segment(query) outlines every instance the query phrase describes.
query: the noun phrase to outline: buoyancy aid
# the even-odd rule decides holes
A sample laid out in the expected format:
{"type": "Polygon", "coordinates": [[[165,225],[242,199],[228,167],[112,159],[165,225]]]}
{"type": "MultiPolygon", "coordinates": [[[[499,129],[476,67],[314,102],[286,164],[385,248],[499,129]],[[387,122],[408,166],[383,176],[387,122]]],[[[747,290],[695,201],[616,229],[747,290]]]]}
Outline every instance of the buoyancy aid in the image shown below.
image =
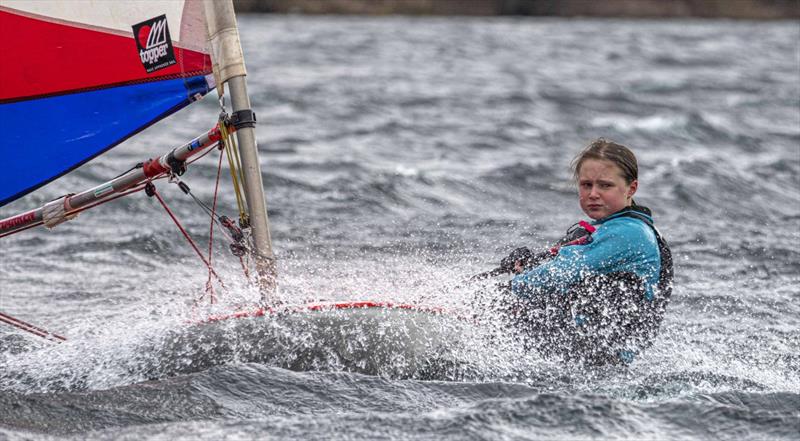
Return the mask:
{"type": "MultiPolygon", "coordinates": [[[[559,355],[568,360],[579,360],[593,365],[626,363],[631,361],[635,355],[651,345],[663,320],[664,314],[671,295],[674,275],[671,249],[650,219],[651,211],[645,207],[633,205],[609,217],[628,217],[640,220],[650,227],[654,233],[657,241],[661,266],[657,286],[650,296],[643,280],[635,274],[628,272],[589,275],[570,287],[566,293],[548,293],[527,299],[516,299],[516,304],[507,310],[515,324],[527,346],[546,354],[559,355]]],[[[560,247],[590,244],[596,226],[585,222],[580,222],[569,229],[566,235],[551,248],[543,252],[534,254],[528,262],[538,265],[557,254],[560,247]]]]}

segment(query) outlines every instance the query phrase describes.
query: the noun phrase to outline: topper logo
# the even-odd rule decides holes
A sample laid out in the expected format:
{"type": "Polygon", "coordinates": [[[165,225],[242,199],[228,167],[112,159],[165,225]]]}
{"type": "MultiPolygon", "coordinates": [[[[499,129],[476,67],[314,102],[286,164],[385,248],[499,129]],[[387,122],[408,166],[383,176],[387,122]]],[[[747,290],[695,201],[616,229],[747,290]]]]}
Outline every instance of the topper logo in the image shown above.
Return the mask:
{"type": "Polygon", "coordinates": [[[157,45],[161,45],[166,44],[167,38],[167,22],[165,18],[156,22],[153,27],[152,25],[147,47],[149,48],[157,45]]]}
{"type": "Polygon", "coordinates": [[[133,32],[141,61],[143,65],[148,73],[170,66],[176,63],[168,26],[166,16],[162,15],[137,24],[133,26],[133,32]]]}
{"type": "Polygon", "coordinates": [[[152,26],[145,25],[140,28],[137,36],[140,47],[144,47],[146,49],[151,49],[156,46],[165,44],[167,40],[166,25],[166,19],[156,21],[152,26]]]}

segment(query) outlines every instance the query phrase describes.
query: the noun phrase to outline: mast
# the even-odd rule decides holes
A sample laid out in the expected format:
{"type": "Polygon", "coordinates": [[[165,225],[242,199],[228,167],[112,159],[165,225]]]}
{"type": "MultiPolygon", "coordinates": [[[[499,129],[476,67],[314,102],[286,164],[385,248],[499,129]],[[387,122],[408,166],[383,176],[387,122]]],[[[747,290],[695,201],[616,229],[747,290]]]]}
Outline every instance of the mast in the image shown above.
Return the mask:
{"type": "Polygon", "coordinates": [[[255,134],[255,115],[251,109],[246,83],[246,72],[232,0],[204,0],[204,5],[215,76],[219,93],[223,96],[226,82],[229,89],[233,111],[232,117],[237,127],[236,133],[241,157],[245,196],[253,238],[257,277],[263,304],[274,303],[277,275],[276,260],[273,252],[255,134]]]}

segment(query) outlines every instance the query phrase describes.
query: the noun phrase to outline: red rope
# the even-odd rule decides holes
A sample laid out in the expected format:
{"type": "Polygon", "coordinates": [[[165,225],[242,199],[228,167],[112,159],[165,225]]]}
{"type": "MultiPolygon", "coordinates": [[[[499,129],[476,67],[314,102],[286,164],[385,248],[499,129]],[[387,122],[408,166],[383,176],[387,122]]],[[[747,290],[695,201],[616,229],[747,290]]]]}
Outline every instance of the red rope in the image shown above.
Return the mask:
{"type": "MultiPolygon", "coordinates": [[[[218,198],[218,194],[220,179],[223,156],[221,150],[219,159],[218,168],[215,186],[215,190],[212,205],[212,209],[210,219],[210,229],[208,251],[209,256],[208,261],[212,262],[214,229],[216,209],[218,198]]],[[[210,300],[211,304],[215,304],[213,285],[211,285],[211,279],[212,275],[210,270],[207,282],[207,290],[210,295],[210,300]]]]}
{"type": "Polygon", "coordinates": [[[176,225],[200,258],[207,267],[210,273],[214,275],[224,289],[225,286],[221,279],[210,264],[203,255],[195,243],[166,204],[162,197],[156,190],[153,185],[153,193],[176,225]]]}
{"type": "Polygon", "coordinates": [[[57,342],[65,341],[67,338],[51,332],[3,313],[0,313],[0,321],[32,334],[57,342]]]}
{"type": "Polygon", "coordinates": [[[243,273],[248,282],[251,282],[250,277],[249,270],[246,263],[245,262],[244,258],[240,256],[239,259],[241,265],[243,270],[243,273]]]}

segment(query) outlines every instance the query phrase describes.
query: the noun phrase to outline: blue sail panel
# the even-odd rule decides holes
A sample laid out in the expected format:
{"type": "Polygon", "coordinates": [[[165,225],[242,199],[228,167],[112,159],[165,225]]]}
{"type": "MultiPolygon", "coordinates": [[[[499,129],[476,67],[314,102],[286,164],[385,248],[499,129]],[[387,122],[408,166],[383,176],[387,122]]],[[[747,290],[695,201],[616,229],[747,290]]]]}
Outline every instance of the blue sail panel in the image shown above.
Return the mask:
{"type": "Polygon", "coordinates": [[[99,90],[0,104],[0,124],[5,140],[0,145],[0,155],[9,166],[0,175],[0,206],[5,205],[79,166],[161,119],[177,111],[211,90],[204,76],[198,76],[115,87],[99,90]]]}

